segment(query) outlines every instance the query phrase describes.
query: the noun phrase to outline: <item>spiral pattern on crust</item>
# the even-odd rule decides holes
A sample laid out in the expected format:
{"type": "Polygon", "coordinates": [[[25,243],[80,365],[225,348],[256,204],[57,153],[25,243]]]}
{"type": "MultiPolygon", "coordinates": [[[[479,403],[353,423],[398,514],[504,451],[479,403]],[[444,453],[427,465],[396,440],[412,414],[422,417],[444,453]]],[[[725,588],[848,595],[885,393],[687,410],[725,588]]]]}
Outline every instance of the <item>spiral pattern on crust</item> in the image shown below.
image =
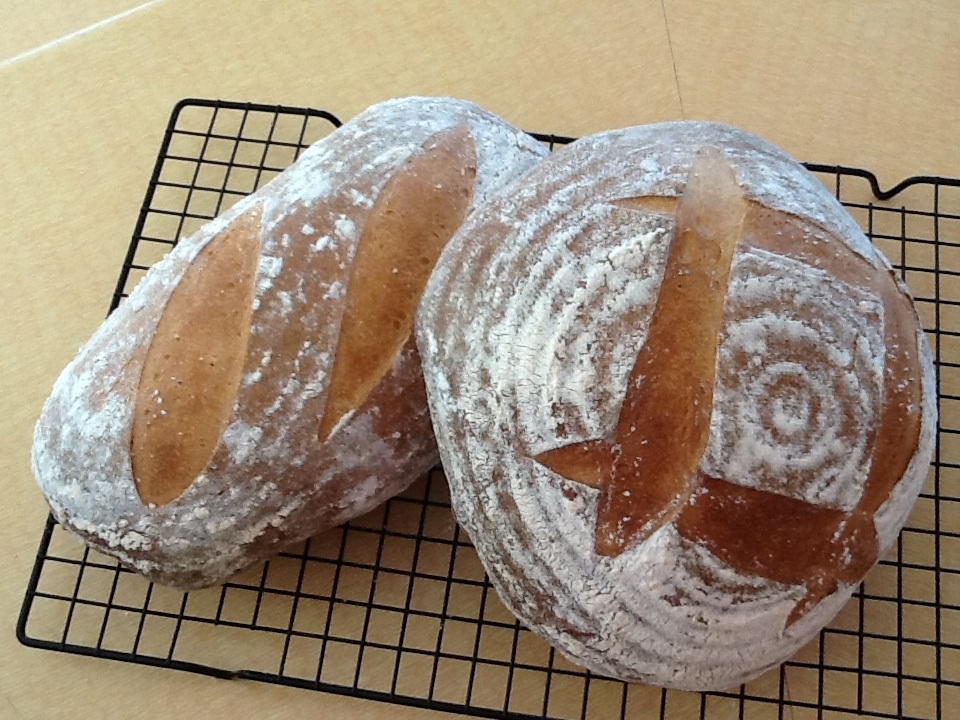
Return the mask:
{"type": "MultiPolygon", "coordinates": [[[[788,628],[785,622],[805,593],[804,586],[776,582],[733,569],[702,543],[683,537],[669,521],[645,540],[612,558],[595,552],[598,490],[554,471],[536,458],[554,449],[612,442],[633,367],[655,308],[673,223],[662,215],[619,201],[639,197],[670,198],[681,191],[697,146],[724,147],[750,200],[816,224],[874,267],[880,263],[868,242],[828,192],[798,165],[758,139],[731,129],[704,123],[677,123],[619,131],[586,139],[546,159],[506,193],[474,213],[444,253],[421,302],[417,333],[432,415],[455,510],[502,600],[524,623],[578,663],[605,675],[687,689],[720,689],[742,682],[781,662],[810,640],[849,598],[853,588],[842,584],[788,628]]],[[[832,415],[852,412],[857,422],[874,425],[883,396],[884,319],[875,297],[805,263],[741,246],[727,298],[711,437],[728,421],[745,433],[765,420],[772,429],[760,440],[790,447],[791,481],[762,488],[828,507],[848,507],[860,497],[875,429],[855,430],[848,448],[827,447],[823,455],[828,470],[801,475],[802,468],[843,432],[832,415]],[[767,332],[760,367],[737,367],[738,348],[753,323],[763,324],[774,288],[787,298],[767,332]],[[772,401],[758,414],[724,396],[728,392],[756,392],[772,401]],[[796,365],[808,360],[821,368],[805,377],[796,365]],[[813,335],[826,347],[811,351],[813,335]]],[[[923,387],[923,435],[910,468],[877,516],[878,532],[892,535],[915,496],[930,456],[936,417],[929,350],[923,345],[923,387]]],[[[750,465],[758,474],[737,473],[737,458],[713,448],[700,465],[726,482],[756,483],[772,472],[770,458],[750,465]]]]}
{"type": "Polygon", "coordinates": [[[770,646],[769,637],[782,629],[786,616],[804,593],[801,587],[778,584],[736,571],[667,525],[638,547],[614,558],[598,557],[594,550],[598,490],[562,477],[535,461],[537,455],[556,446],[602,438],[615,427],[632,366],[654,311],[670,239],[668,219],[601,202],[542,222],[571,228],[542,242],[520,242],[501,249],[499,272],[512,273],[517,265],[531,264],[511,294],[493,284],[472,295],[471,302],[486,309],[450,332],[448,343],[487,350],[466,354],[457,365],[427,379],[459,387],[464,415],[434,414],[438,435],[463,433],[465,454],[443,454],[455,510],[472,537],[489,574],[509,608],[535,630],[592,670],[631,679],[681,687],[733,685],[747,668],[766,667],[781,661],[798,647],[814,629],[850,595],[846,588],[812,612],[788,643],[770,646]]]}
{"type": "Polygon", "coordinates": [[[855,506],[869,471],[871,455],[883,399],[884,340],[882,302],[875,296],[795,260],[753,248],[736,258],[725,308],[726,320],[718,355],[710,440],[702,467],[708,475],[761,490],[848,511],[855,506]]]}

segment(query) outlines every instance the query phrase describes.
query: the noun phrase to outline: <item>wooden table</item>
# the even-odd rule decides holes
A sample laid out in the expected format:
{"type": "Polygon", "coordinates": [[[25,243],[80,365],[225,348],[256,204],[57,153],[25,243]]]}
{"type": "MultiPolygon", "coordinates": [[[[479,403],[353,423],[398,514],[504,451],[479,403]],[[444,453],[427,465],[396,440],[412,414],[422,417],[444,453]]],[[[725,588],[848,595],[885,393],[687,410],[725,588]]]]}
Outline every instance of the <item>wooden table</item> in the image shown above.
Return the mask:
{"type": "Polygon", "coordinates": [[[960,45],[956,41],[960,7],[947,2],[881,3],[771,3],[760,0],[707,4],[693,0],[578,2],[235,2],[228,5],[184,0],[92,0],[85,3],[12,1],[0,9],[0,137],[5,151],[0,166],[0,379],[0,475],[8,490],[0,509],[0,543],[4,582],[0,588],[0,658],[0,718],[179,718],[202,712],[207,717],[301,718],[322,715],[409,718],[440,714],[254,683],[230,683],[186,674],[31,650],[17,645],[12,631],[46,509],[30,474],[29,449],[33,423],[56,375],[102,319],[139,206],[165,121],[182,96],[216,97],[328,108],[346,119],[375,101],[414,93],[467,97],[525,128],[579,135],[618,126],[685,117],[727,121],[763,135],[802,159],[875,169],[885,186],[915,172],[960,176],[960,45]]]}

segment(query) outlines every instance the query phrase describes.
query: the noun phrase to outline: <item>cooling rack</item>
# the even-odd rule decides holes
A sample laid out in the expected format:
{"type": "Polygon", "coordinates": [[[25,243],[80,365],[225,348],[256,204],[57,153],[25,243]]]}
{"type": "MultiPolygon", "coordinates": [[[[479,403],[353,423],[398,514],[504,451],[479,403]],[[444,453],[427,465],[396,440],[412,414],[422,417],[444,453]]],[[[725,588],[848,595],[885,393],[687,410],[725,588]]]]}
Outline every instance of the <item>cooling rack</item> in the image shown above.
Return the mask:
{"type": "MultiPolygon", "coordinates": [[[[731,692],[687,693],[613,681],[576,667],[519,624],[498,601],[469,542],[452,517],[443,473],[439,468],[376,511],[304,543],[214,589],[184,593],[151,584],[76,542],[48,517],[17,625],[19,641],[32,647],[206,674],[221,678],[254,680],[490,718],[559,718],[579,720],[606,718],[942,718],[944,708],[960,707],[960,387],[960,179],[915,176],[884,192],[868,170],[808,163],[909,282],[936,359],[941,399],[937,453],[921,496],[899,541],[827,629],[786,664],[731,692]]],[[[109,309],[115,308],[151,266],[182,238],[282,171],[303,149],[341,124],[333,114],[319,110],[188,98],[177,105],[171,116],[109,309]]],[[[550,148],[571,138],[536,134],[550,148]]]]}

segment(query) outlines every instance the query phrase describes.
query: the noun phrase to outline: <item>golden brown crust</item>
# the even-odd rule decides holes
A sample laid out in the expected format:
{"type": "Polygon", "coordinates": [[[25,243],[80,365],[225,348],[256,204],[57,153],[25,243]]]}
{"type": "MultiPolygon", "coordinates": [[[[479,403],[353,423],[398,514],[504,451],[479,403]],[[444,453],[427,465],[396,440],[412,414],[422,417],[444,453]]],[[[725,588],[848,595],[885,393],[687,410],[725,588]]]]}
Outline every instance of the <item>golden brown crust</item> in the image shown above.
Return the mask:
{"type": "Polygon", "coordinates": [[[623,206],[665,212],[675,204],[675,230],[647,339],[636,358],[611,448],[597,448],[596,443],[551,451],[538,456],[537,460],[570,480],[587,476],[595,466],[603,473],[586,481],[601,490],[596,529],[596,550],[599,555],[615,556],[645,539],[679,513],[695,488],[696,470],[708,442],[717,349],[730,268],[747,208],[733,168],[717,148],[705,148],[691,169],[687,185],[677,204],[644,198],[625,200],[623,206]],[[599,463],[609,458],[609,470],[599,463]]]}
{"type": "Polygon", "coordinates": [[[409,159],[381,190],[364,226],[348,285],[349,300],[344,314],[327,403],[319,429],[320,441],[326,440],[344,415],[357,409],[393,365],[402,347],[408,342],[412,332],[414,312],[428,278],[442,250],[463,221],[470,202],[476,175],[476,149],[474,140],[466,127],[460,126],[436,136],[418,153],[409,159]]]}
{"type": "MultiPolygon", "coordinates": [[[[680,199],[641,197],[620,201],[623,206],[674,216],[676,229],[647,341],[640,350],[620,416],[615,444],[593,442],[563,447],[542,454],[536,459],[564,477],[602,489],[597,524],[597,552],[602,555],[617,554],[647,537],[663,523],[674,520],[682,538],[702,543],[731,567],[778,582],[807,585],[807,592],[786,621],[791,626],[842,582],[857,583],[876,561],[880,545],[871,519],[906,471],[920,436],[920,385],[903,380],[921,374],[915,336],[909,331],[917,324],[910,302],[886,268],[871,265],[817,225],[751,201],[740,212],[731,211],[732,221],[739,217],[734,242],[796,258],[831,273],[836,278],[878,294],[884,303],[886,354],[883,412],[870,444],[875,456],[860,500],[850,514],[733,484],[695,472],[703,452],[710,415],[713,374],[720,319],[711,324],[697,312],[696,304],[708,300],[712,290],[722,303],[727,287],[696,275],[706,271],[703,257],[694,258],[694,268],[678,268],[677,255],[683,253],[688,224],[683,218],[695,184],[690,182],[680,199]],[[676,284],[689,282],[696,295],[684,297],[676,284]],[[700,373],[687,348],[703,352],[700,373]],[[687,467],[676,467],[685,458],[691,459],[687,467]],[[630,391],[635,387],[648,389],[646,394],[630,391]]],[[[845,433],[855,433],[853,413],[838,420],[849,426],[845,433]]],[[[789,394],[791,387],[770,388],[774,396],[789,394]]],[[[782,478],[785,484],[803,483],[804,477],[782,478]]],[[[782,353],[774,342],[766,348],[774,357],[782,353]]],[[[728,212],[729,202],[713,209],[722,215],[728,212]]],[[[770,433],[775,439],[780,431],[770,422],[770,433]]],[[[788,376],[781,383],[796,382],[788,376]]]]}
{"type": "Polygon", "coordinates": [[[232,414],[250,332],[251,305],[260,246],[261,207],[257,206],[239,217],[201,251],[168,300],[149,347],[137,391],[131,446],[132,473],[142,502],[161,506],[179,497],[207,465],[232,414]]]}
{"type": "Polygon", "coordinates": [[[695,502],[687,502],[675,521],[677,529],[683,538],[702,544],[725,563],[741,572],[788,584],[807,584],[807,593],[794,609],[787,620],[788,627],[796,622],[814,605],[836,589],[838,582],[856,583],[876,561],[875,538],[871,517],[860,513],[849,515],[841,511],[738,485],[701,474],[699,480],[700,489],[695,502]]]}
{"type": "MultiPolygon", "coordinates": [[[[910,302],[886,267],[872,265],[818,225],[753,202],[727,197],[712,206],[703,196],[702,161],[691,169],[691,177],[681,198],[636,197],[617,202],[620,206],[674,216],[675,230],[661,288],[646,343],[641,347],[628,387],[613,443],[597,441],[561,447],[539,455],[536,460],[563,476],[601,489],[597,526],[597,553],[615,556],[649,536],[665,522],[674,520],[681,537],[702,543],[733,568],[778,582],[807,585],[807,592],[787,621],[791,626],[842,582],[857,583],[876,561],[880,549],[871,518],[906,471],[920,435],[921,385],[907,380],[921,374],[915,336],[909,331],[917,324],[910,302]],[[721,319],[719,313],[727,292],[726,278],[709,278],[712,257],[690,254],[705,237],[688,218],[701,211],[714,213],[707,221],[727,223],[730,255],[737,242],[802,260],[847,283],[878,293],[884,304],[886,355],[883,411],[870,443],[874,458],[860,500],[850,514],[754,489],[741,487],[696,471],[707,443],[721,319]],[[700,311],[714,299],[712,319],[700,311]]],[[[798,378],[787,376],[769,390],[774,397],[790,395],[798,378]]],[[[852,436],[856,419],[853,411],[838,420],[852,436]]],[[[817,321],[812,308],[797,308],[795,312],[809,323],[817,321]]],[[[768,342],[768,352],[776,358],[789,352],[768,342]]],[[[782,477],[783,484],[801,484],[805,478],[782,477]]],[[[776,439],[780,432],[768,418],[771,435],[776,439]]]]}
{"type": "Polygon", "coordinates": [[[418,357],[410,329],[414,306],[439,251],[466,213],[547,154],[537,141],[470,103],[444,98],[407,98],[376,105],[305,151],[291,168],[183,241],[151,271],[61,376],[38,423],[34,446],[35,474],[58,519],[67,528],[154,580],[184,588],[208,586],[294,542],[363,513],[404,489],[438,460],[418,357]]]}
{"type": "Polygon", "coordinates": [[[602,487],[597,522],[597,552],[602,555],[615,555],[645,538],[676,514],[693,489],[692,479],[708,442],[718,342],[729,274],[746,207],[734,170],[720,151],[707,147],[695,162],[677,207],[674,234],[646,344],[641,348],[628,383],[628,391],[618,420],[616,440],[619,450],[613,480],[602,487]]]}
{"type": "MultiPolygon", "coordinates": [[[[819,182],[779,151],[743,132],[707,123],[669,123],[600,134],[555,154],[529,173],[523,193],[472,215],[461,234],[481,244],[445,253],[425,292],[418,333],[430,399],[454,506],[503,600],[526,623],[575,660],[602,674],[690,689],[716,689],[740,683],[788,657],[832,617],[902,524],[917,493],[933,446],[936,413],[932,361],[907,295],[891,275],[887,264],[819,182]],[[703,146],[722,147],[748,199],[743,223],[719,322],[704,323],[696,305],[711,298],[685,298],[672,286],[673,256],[686,224],[676,198],[688,192],[691,167],[703,146]],[[713,394],[706,447],[699,442],[701,380],[713,394]],[[618,533],[610,553],[597,542],[599,532],[618,533]],[[692,349],[713,348],[716,360],[701,363],[692,349]],[[689,451],[694,468],[677,468],[689,451]],[[675,315],[660,314],[671,296],[675,315]],[[629,525],[639,514],[648,532],[629,525]],[[901,445],[894,453],[878,451],[885,444],[901,445]],[[613,487],[622,494],[605,507],[613,487]]],[[[708,282],[696,287],[712,296],[708,282]]]]}

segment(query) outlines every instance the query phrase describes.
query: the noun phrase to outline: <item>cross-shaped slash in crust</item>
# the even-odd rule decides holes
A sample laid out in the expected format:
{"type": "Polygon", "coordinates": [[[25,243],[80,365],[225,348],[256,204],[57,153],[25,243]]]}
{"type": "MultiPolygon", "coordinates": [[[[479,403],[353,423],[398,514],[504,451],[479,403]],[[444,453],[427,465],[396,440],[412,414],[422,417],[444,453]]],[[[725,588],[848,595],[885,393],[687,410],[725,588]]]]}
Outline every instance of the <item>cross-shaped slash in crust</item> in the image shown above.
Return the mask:
{"type": "Polygon", "coordinates": [[[685,190],[679,198],[641,197],[617,201],[624,207],[674,216],[674,231],[658,298],[646,340],[632,370],[616,427],[607,438],[568,445],[539,454],[535,459],[561,476],[600,489],[594,548],[599,555],[616,556],[639,544],[670,522],[684,539],[701,544],[736,571],[780,583],[805,586],[805,594],[786,619],[788,628],[840,585],[858,583],[877,560],[879,549],[873,516],[906,471],[920,435],[921,390],[916,333],[917,320],[910,302],[887,267],[872,265],[823,228],[745,197],[730,163],[720,149],[706,148],[691,167],[685,190]],[[860,499],[850,513],[738,484],[704,474],[700,465],[709,439],[717,360],[732,261],[738,248],[757,248],[796,259],[877,296],[883,304],[885,353],[884,400],[872,449],[872,462],[860,499]],[[823,242],[809,242],[809,233],[819,236],[823,242]]]}

